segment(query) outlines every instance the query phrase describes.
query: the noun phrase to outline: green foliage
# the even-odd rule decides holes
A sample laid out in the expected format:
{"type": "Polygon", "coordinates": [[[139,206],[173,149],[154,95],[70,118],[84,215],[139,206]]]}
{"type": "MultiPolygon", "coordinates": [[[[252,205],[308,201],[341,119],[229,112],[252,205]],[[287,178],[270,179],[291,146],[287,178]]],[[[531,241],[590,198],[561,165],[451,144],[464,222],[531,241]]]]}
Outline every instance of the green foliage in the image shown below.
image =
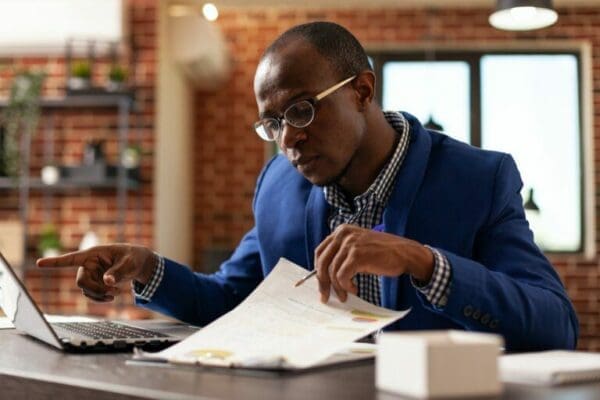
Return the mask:
{"type": "Polygon", "coordinates": [[[42,230],[40,234],[37,248],[40,254],[43,255],[45,251],[51,249],[56,249],[60,251],[61,247],[59,234],[56,228],[53,224],[47,224],[42,227],[42,230]]]}
{"type": "Polygon", "coordinates": [[[125,68],[124,68],[119,65],[114,65],[110,67],[109,76],[109,80],[113,82],[123,82],[125,81],[127,76],[127,72],[125,68]]]}
{"type": "Polygon", "coordinates": [[[16,74],[12,83],[9,100],[7,105],[0,115],[0,123],[4,132],[4,152],[0,156],[0,167],[6,175],[14,177],[18,176],[20,169],[20,153],[19,149],[20,139],[22,134],[31,135],[35,133],[39,119],[40,111],[39,103],[43,82],[46,74],[42,72],[25,71],[16,74]]]}
{"type": "Polygon", "coordinates": [[[77,61],[79,62],[75,62],[71,68],[71,76],[76,77],[84,79],[90,79],[91,77],[91,66],[89,62],[87,61],[77,61]]]}

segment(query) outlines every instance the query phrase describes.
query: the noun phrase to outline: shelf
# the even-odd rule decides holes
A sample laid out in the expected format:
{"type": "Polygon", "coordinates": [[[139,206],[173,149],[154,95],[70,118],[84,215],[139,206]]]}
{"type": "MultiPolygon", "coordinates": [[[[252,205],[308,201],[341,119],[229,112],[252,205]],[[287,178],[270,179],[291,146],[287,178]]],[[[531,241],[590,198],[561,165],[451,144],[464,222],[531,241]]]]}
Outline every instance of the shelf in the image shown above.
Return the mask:
{"type": "MultiPolygon", "coordinates": [[[[56,184],[50,185],[43,183],[40,178],[32,178],[29,179],[27,187],[33,189],[56,190],[81,189],[118,189],[118,177],[106,178],[100,181],[69,180],[65,179],[59,180],[56,184]]],[[[11,178],[7,177],[0,177],[0,189],[16,189],[20,187],[18,182],[11,178]]],[[[130,190],[137,190],[140,186],[140,182],[133,179],[127,178],[126,183],[126,188],[130,190]]]]}
{"type": "MultiPolygon", "coordinates": [[[[134,100],[132,92],[109,92],[105,91],[93,93],[85,91],[87,92],[76,93],[70,93],[66,96],[62,97],[48,97],[40,99],[40,106],[43,108],[77,108],[100,107],[117,107],[124,103],[129,105],[134,100]]],[[[0,100],[0,108],[6,107],[8,103],[8,99],[4,98],[0,100]]]]}

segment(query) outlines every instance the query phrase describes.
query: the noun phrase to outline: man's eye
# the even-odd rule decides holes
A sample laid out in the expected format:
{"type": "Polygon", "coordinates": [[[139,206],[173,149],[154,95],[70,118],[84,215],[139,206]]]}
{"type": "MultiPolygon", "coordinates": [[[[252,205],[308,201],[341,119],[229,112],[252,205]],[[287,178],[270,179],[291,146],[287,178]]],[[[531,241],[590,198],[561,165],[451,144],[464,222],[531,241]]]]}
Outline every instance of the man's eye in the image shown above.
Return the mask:
{"type": "Polygon", "coordinates": [[[266,129],[273,130],[277,130],[279,125],[278,121],[277,121],[273,119],[270,119],[266,121],[262,124],[264,125],[266,129]]]}

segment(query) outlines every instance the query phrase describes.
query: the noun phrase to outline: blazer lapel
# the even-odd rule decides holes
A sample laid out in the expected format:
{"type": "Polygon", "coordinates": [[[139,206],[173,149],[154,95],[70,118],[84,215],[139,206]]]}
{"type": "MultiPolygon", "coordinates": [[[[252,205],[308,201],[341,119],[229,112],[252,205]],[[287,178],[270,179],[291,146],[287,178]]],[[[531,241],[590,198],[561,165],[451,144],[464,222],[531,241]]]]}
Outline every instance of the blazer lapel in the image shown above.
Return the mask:
{"type": "Polygon", "coordinates": [[[314,252],[316,248],[329,233],[328,221],[329,205],[325,200],[322,188],[313,185],[306,204],[305,216],[306,214],[305,232],[307,268],[310,270],[314,269],[314,252]]]}
{"type": "MultiPolygon", "coordinates": [[[[411,139],[406,157],[395,179],[394,187],[387,205],[384,211],[383,218],[386,232],[401,236],[405,235],[407,222],[411,207],[421,184],[425,173],[431,148],[431,138],[429,134],[414,117],[404,114],[409,122],[411,139]]],[[[398,296],[398,277],[382,277],[382,305],[389,309],[396,309],[398,296]]]]}

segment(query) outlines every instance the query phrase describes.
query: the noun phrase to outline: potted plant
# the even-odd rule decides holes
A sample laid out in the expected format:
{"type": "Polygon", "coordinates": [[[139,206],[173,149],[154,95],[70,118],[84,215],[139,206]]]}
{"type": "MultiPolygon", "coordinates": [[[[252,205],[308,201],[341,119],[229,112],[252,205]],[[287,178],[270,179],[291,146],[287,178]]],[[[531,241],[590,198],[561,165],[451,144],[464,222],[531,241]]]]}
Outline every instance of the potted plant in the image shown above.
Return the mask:
{"type": "Polygon", "coordinates": [[[80,90],[89,88],[91,85],[91,66],[90,62],[86,61],[78,61],[73,64],[71,68],[71,75],[68,81],[68,88],[75,90],[80,90]]]}
{"type": "Polygon", "coordinates": [[[53,224],[45,224],[42,228],[39,238],[38,244],[38,248],[39,254],[43,257],[51,257],[59,255],[61,247],[59,234],[56,228],[53,224]]]}
{"type": "Polygon", "coordinates": [[[127,77],[127,73],[126,69],[121,66],[117,64],[113,64],[110,69],[108,76],[109,80],[107,86],[107,90],[112,91],[116,91],[123,90],[125,81],[127,77]]]}
{"type": "Polygon", "coordinates": [[[24,71],[16,74],[12,83],[8,103],[2,111],[0,115],[0,125],[2,133],[2,143],[0,143],[2,151],[0,155],[0,169],[5,176],[17,177],[21,171],[20,142],[22,135],[30,135],[35,134],[40,114],[39,100],[45,75],[43,72],[24,71]]]}

